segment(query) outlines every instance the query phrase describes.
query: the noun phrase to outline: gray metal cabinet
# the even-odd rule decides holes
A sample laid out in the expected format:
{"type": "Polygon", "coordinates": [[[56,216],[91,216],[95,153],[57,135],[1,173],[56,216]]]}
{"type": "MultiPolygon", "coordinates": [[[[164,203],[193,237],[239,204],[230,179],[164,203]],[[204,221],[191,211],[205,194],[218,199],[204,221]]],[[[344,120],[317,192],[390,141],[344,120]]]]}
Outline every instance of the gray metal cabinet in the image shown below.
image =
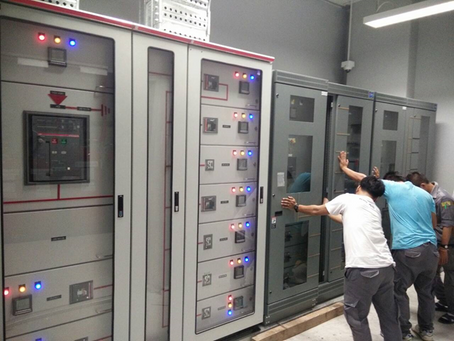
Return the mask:
{"type": "Polygon", "coordinates": [[[272,122],[272,135],[270,172],[270,198],[267,265],[267,283],[265,317],[265,323],[270,323],[289,315],[297,313],[315,303],[319,278],[320,250],[320,233],[321,217],[313,217],[287,210],[283,210],[280,204],[282,197],[293,196],[299,204],[312,204],[321,203],[323,187],[324,146],[326,115],[327,81],[278,71],[274,71],[274,102],[272,122]]]}
{"type": "MultiPolygon", "coordinates": [[[[370,166],[370,153],[373,118],[373,102],[375,94],[371,91],[330,83],[329,88],[329,103],[332,108],[328,108],[328,135],[326,147],[328,165],[325,169],[326,193],[330,200],[344,193],[354,193],[358,184],[345,176],[338,166],[338,156],[341,151],[346,151],[350,162],[349,167],[356,171],[368,174],[370,166]]],[[[328,299],[343,293],[343,284],[342,280],[344,268],[343,235],[343,226],[324,217],[322,234],[323,242],[323,258],[322,262],[323,272],[322,281],[325,283],[320,286],[319,302],[328,299]]]]}

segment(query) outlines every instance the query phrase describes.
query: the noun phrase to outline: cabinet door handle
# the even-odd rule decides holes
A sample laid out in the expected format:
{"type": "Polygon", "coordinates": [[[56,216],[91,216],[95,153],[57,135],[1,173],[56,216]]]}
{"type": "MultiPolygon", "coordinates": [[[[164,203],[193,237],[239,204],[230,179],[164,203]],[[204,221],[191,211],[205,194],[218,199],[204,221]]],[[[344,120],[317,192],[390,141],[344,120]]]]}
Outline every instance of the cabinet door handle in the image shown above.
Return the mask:
{"type": "Polygon", "coordinates": [[[264,200],[263,195],[264,197],[264,188],[262,185],[260,188],[260,204],[263,204],[264,200]]]}
{"type": "Polygon", "coordinates": [[[124,196],[122,195],[118,195],[118,208],[117,206],[118,212],[118,218],[123,218],[124,216],[124,196]]]}
{"type": "Polygon", "coordinates": [[[175,192],[174,195],[174,212],[179,212],[179,192],[175,192]]]}

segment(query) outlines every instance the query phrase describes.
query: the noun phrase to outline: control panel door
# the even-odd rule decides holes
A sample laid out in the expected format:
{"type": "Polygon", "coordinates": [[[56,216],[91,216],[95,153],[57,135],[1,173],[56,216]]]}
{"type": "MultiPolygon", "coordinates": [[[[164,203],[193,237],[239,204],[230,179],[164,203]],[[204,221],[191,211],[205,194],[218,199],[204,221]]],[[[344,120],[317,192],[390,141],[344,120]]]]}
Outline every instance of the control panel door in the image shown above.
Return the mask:
{"type": "MultiPolygon", "coordinates": [[[[188,68],[188,96],[186,192],[186,208],[184,258],[184,299],[183,340],[215,340],[262,322],[263,317],[266,223],[266,191],[269,133],[271,78],[271,65],[261,61],[200,49],[190,48],[188,68]]],[[[172,260],[172,266],[181,267],[172,260]]],[[[171,329],[179,327],[174,324],[171,329]]]]}
{"type": "MultiPolygon", "coordinates": [[[[341,151],[346,151],[349,161],[349,168],[361,173],[370,174],[370,153],[372,129],[373,117],[373,101],[342,96],[337,96],[334,102],[334,116],[331,117],[332,127],[332,146],[330,146],[330,162],[331,164],[328,182],[328,196],[331,200],[340,195],[346,193],[355,193],[358,184],[354,181],[350,180],[340,169],[338,165],[338,156],[341,151]]],[[[328,258],[327,267],[325,271],[326,278],[331,281],[342,278],[345,264],[345,260],[343,248],[343,230],[342,225],[327,218],[327,224],[329,243],[328,258]]]]}
{"type": "Polygon", "coordinates": [[[405,148],[405,170],[404,175],[416,171],[426,175],[431,179],[430,177],[432,170],[435,132],[435,112],[427,110],[415,108],[408,108],[407,112],[406,123],[405,148]]]}
{"type": "Polygon", "coordinates": [[[181,269],[180,265],[183,261],[185,194],[184,189],[186,104],[187,46],[142,34],[134,33],[133,38],[134,112],[134,129],[133,190],[134,194],[132,246],[132,310],[146,315],[132,319],[131,340],[181,340],[181,331],[177,328],[170,328],[170,321],[175,324],[181,323],[182,315],[182,291],[172,285],[170,279],[181,280],[181,269]]]}
{"type": "Polygon", "coordinates": [[[2,3],[2,16],[0,20],[1,58],[1,151],[2,199],[1,206],[4,301],[4,319],[6,340],[62,340],[71,335],[73,340],[111,339],[126,340],[129,336],[129,296],[131,197],[131,72],[125,65],[130,65],[131,33],[118,28],[71,18],[59,17],[54,14],[2,3]],[[54,26],[44,26],[44,22],[54,26]]]}
{"type": "Polygon", "coordinates": [[[374,123],[372,151],[372,158],[371,167],[376,166],[379,168],[381,176],[384,176],[387,172],[396,171],[404,175],[404,146],[405,126],[406,108],[398,105],[376,102],[374,123]]]}
{"type": "Polygon", "coordinates": [[[281,206],[281,199],[288,196],[293,196],[300,205],[322,204],[322,195],[326,113],[326,94],[321,91],[277,83],[275,87],[272,146],[271,189],[270,209],[271,221],[269,229],[268,276],[268,303],[272,303],[317,287],[319,280],[319,270],[321,218],[308,216],[291,210],[284,210],[281,206]]]}

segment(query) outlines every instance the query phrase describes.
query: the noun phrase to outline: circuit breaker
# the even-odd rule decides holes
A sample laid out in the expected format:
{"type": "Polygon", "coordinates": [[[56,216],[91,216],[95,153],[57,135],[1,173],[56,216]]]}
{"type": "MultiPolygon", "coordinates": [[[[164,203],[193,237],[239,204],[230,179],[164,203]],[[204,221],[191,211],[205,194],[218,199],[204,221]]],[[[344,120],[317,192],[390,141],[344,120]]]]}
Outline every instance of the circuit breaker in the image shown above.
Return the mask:
{"type": "Polygon", "coordinates": [[[89,130],[89,117],[84,115],[57,115],[50,113],[24,112],[27,138],[26,146],[27,164],[27,184],[85,182],[89,182],[89,164],[88,160],[89,152],[88,134],[89,130]]]}

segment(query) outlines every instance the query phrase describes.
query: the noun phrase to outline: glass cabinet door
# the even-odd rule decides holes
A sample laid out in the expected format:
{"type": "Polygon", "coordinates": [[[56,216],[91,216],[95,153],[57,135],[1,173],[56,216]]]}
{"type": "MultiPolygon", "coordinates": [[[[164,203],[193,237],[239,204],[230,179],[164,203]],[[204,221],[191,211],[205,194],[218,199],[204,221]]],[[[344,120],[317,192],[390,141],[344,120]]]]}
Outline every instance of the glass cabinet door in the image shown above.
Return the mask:
{"type": "Polygon", "coordinates": [[[268,304],[274,304],[317,287],[319,278],[320,236],[320,217],[313,217],[287,210],[283,210],[280,204],[282,197],[293,196],[299,204],[312,204],[321,203],[322,199],[323,165],[323,158],[326,112],[326,98],[321,91],[283,84],[276,84],[276,94],[273,121],[273,136],[271,177],[272,177],[271,222],[269,233],[268,282],[268,304]]]}
{"type": "Polygon", "coordinates": [[[182,257],[184,234],[184,182],[185,148],[177,148],[173,146],[184,145],[186,114],[186,92],[187,46],[178,44],[142,34],[133,34],[134,108],[134,137],[133,164],[134,192],[132,247],[132,275],[131,309],[136,312],[131,321],[131,340],[178,340],[182,338],[180,329],[170,327],[170,320],[177,325],[182,318],[182,292],[176,288],[172,287],[171,278],[181,279],[181,274],[172,276],[172,271],[179,271],[178,267],[183,261],[182,257]]]}
{"type": "Polygon", "coordinates": [[[371,167],[375,166],[379,167],[381,176],[384,176],[387,172],[396,171],[400,173],[404,172],[404,146],[405,124],[406,108],[398,105],[376,102],[376,111],[375,113],[372,152],[372,162],[371,167]]]}
{"type": "MultiPolygon", "coordinates": [[[[355,171],[367,174],[369,173],[371,137],[373,114],[373,101],[369,100],[344,96],[334,96],[333,109],[334,116],[330,118],[333,125],[332,130],[332,146],[330,146],[330,158],[331,166],[328,168],[330,172],[328,179],[328,195],[330,200],[340,195],[346,193],[355,193],[358,184],[346,176],[340,169],[338,165],[338,156],[341,151],[346,151],[349,162],[349,167],[355,171]]],[[[327,219],[326,222],[328,239],[327,246],[327,260],[325,264],[325,279],[331,281],[342,278],[344,267],[343,238],[343,229],[342,225],[327,219]]]]}
{"type": "MultiPolygon", "coordinates": [[[[131,113],[130,82],[118,82],[119,74],[126,79],[132,78],[128,70],[119,71],[119,67],[130,64],[130,54],[118,53],[131,48],[130,33],[81,21],[61,19],[62,27],[43,26],[40,22],[52,21],[56,15],[45,13],[33,13],[35,18],[41,18],[39,23],[1,18],[1,118],[2,232],[4,300],[4,322],[6,339],[23,340],[104,339],[125,339],[129,333],[129,285],[130,225],[131,113]],[[55,47],[54,35],[60,37],[60,46],[55,47]],[[43,40],[37,39],[37,32],[48,38],[43,40]],[[18,62],[18,57],[25,59],[28,63],[18,62]],[[97,53],[92,53],[95,45],[97,53]]],[[[20,14],[22,9],[16,8],[15,14],[20,14]]]]}
{"type": "Polygon", "coordinates": [[[430,172],[433,160],[433,146],[434,137],[435,113],[428,110],[413,108],[409,108],[407,112],[406,127],[405,152],[405,174],[413,172],[419,172],[428,175],[427,173],[430,172]]]}

